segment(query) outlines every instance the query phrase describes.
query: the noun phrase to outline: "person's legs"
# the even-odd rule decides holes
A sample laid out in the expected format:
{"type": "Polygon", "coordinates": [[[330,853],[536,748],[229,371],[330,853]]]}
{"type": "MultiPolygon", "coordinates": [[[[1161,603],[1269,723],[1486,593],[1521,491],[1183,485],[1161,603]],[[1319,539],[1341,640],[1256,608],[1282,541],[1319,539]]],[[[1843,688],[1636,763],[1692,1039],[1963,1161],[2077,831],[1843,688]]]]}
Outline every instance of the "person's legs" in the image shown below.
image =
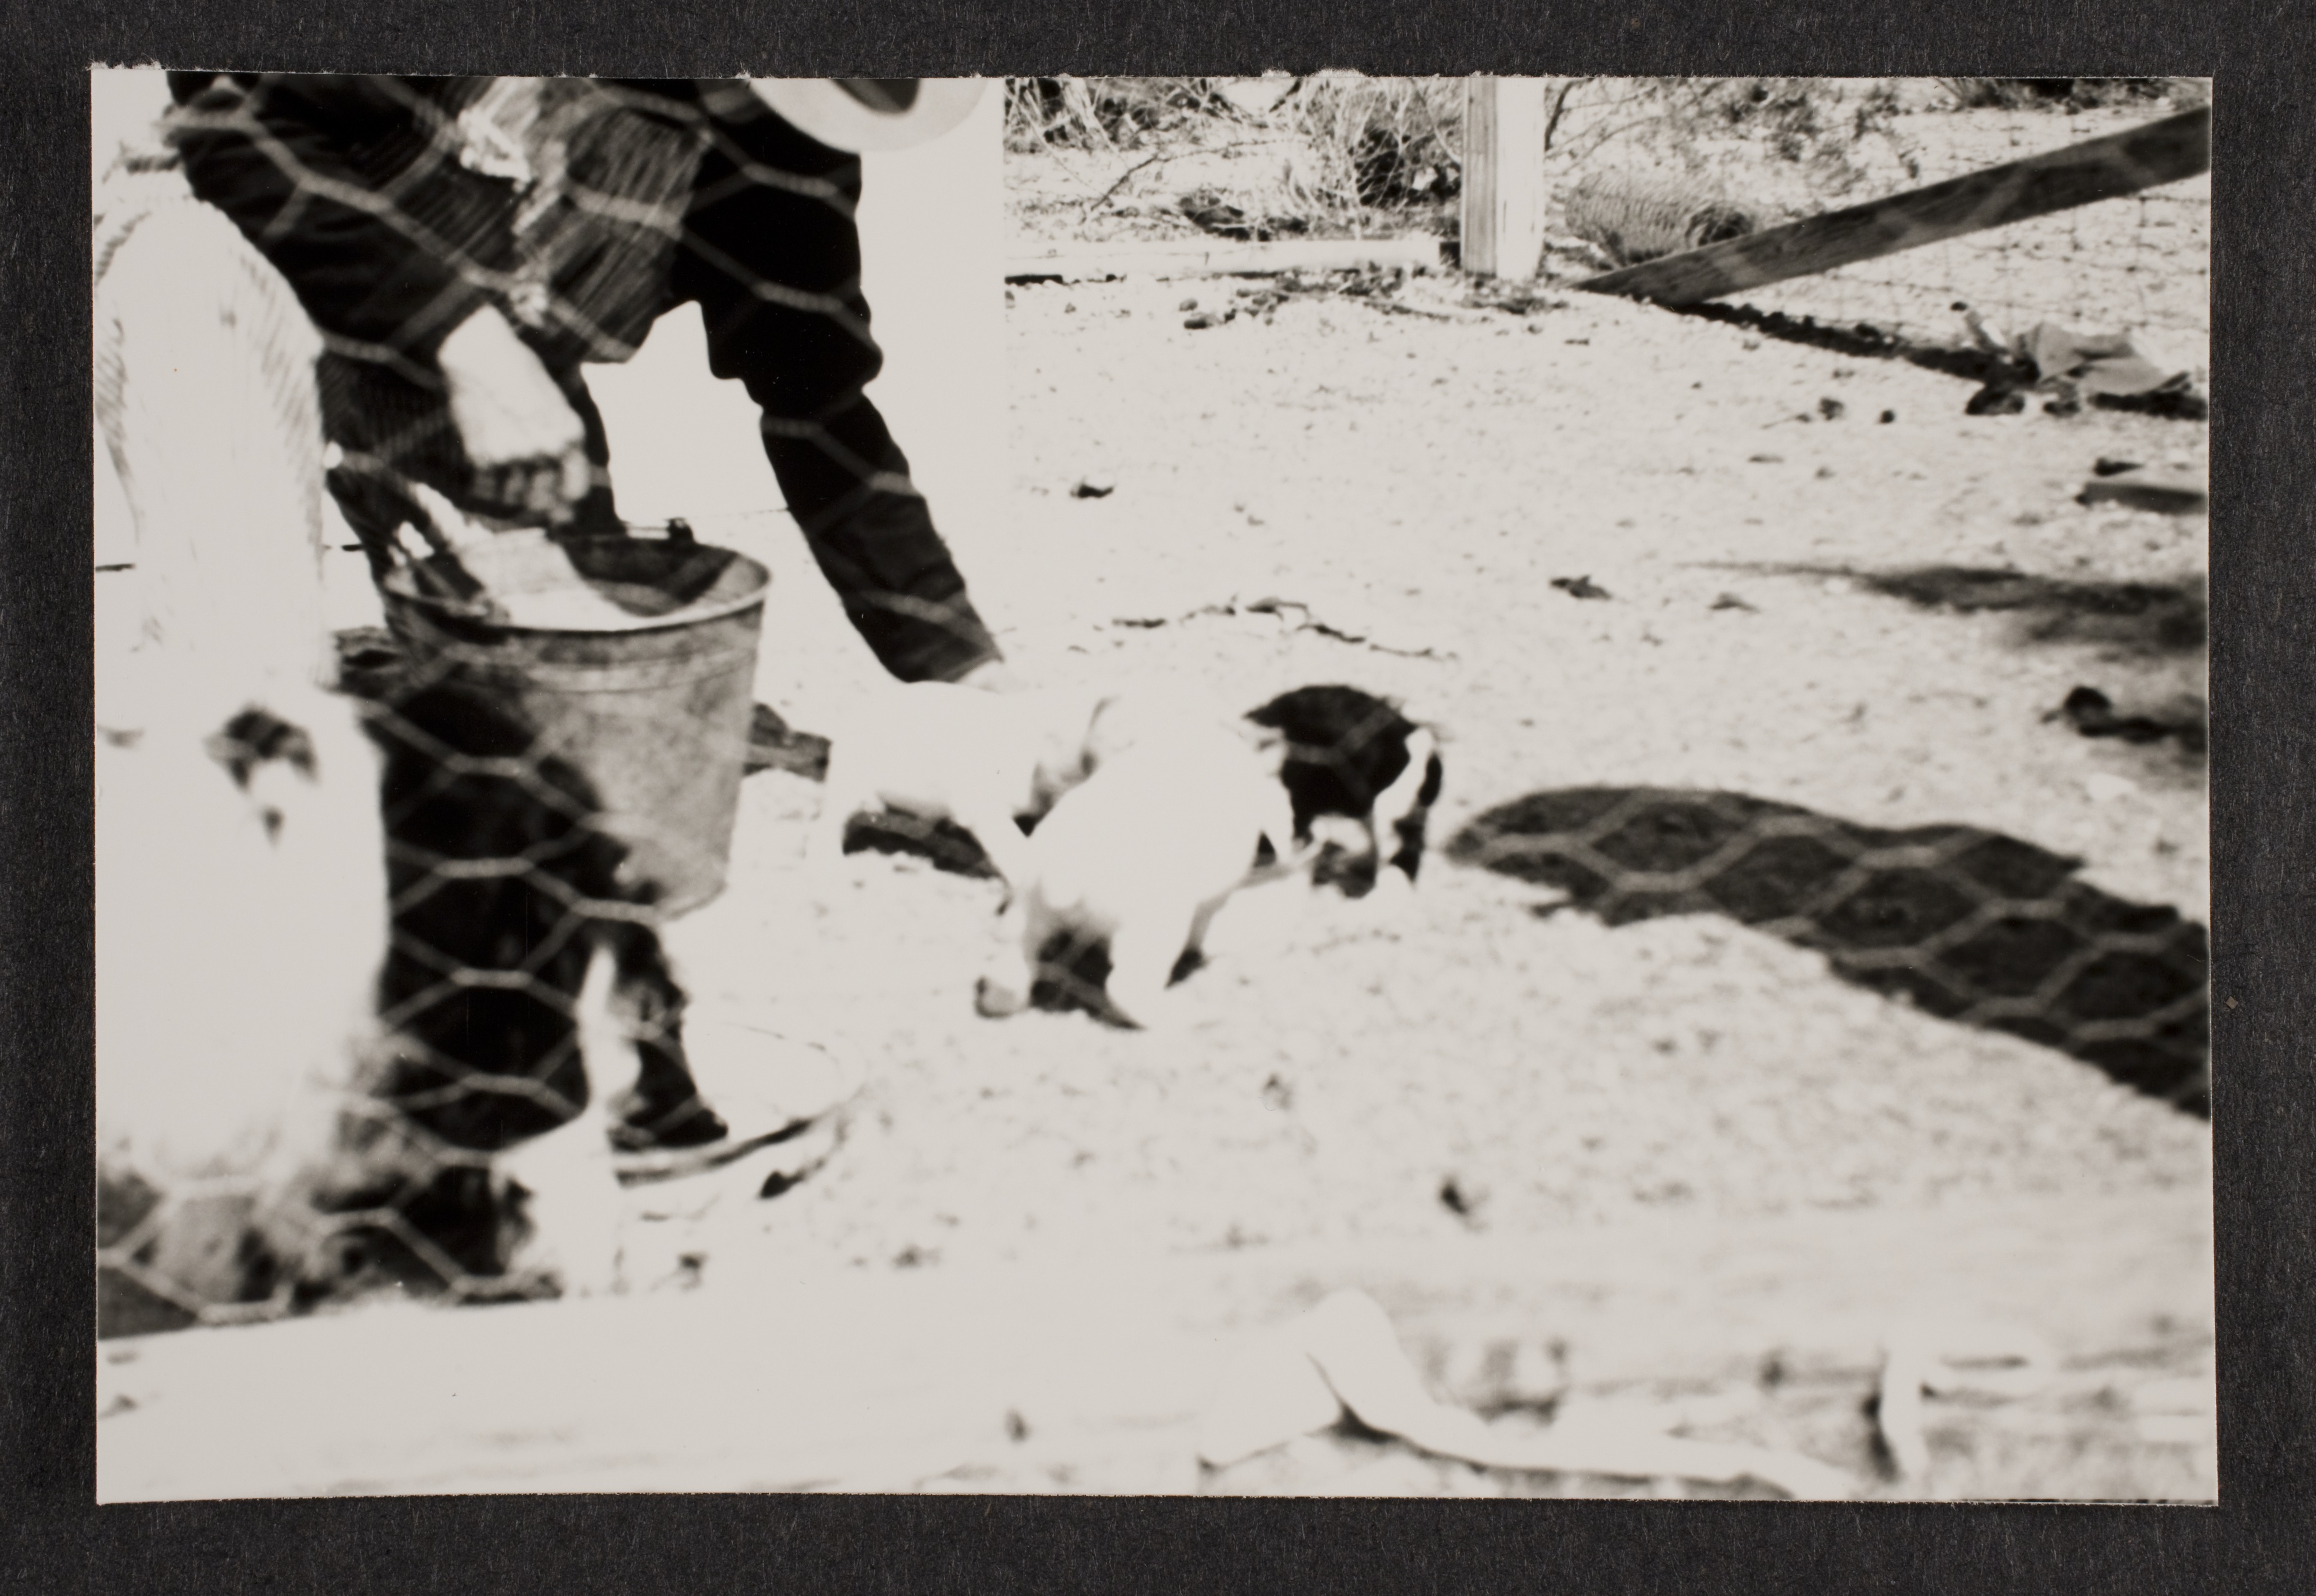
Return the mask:
{"type": "Polygon", "coordinates": [[[534,730],[498,698],[456,681],[430,682],[406,667],[372,683],[374,729],[386,754],[385,797],[396,932],[382,984],[382,1001],[396,1027],[396,1064],[387,1089],[429,1132],[455,1146],[491,1152],[554,1128],[602,1090],[579,1056],[576,1007],[593,948],[612,954],[614,1021],[630,1034],[639,1058],[633,1101],[612,1104],[614,1141],[629,1150],[692,1148],[724,1139],[726,1125],[698,1096],[681,1032],[684,1003],[646,901],[621,878],[625,845],[592,821],[599,803],[584,775],[559,756],[536,750],[534,730]]]}

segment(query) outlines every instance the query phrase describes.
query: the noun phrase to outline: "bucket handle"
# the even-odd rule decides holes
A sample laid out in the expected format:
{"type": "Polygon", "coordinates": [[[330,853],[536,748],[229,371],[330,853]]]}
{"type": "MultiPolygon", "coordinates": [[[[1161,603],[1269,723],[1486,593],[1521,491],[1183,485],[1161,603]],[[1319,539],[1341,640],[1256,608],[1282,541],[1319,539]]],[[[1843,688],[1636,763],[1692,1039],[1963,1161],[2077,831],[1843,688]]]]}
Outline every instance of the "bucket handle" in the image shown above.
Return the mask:
{"type": "MultiPolygon", "coordinates": [[[[452,613],[480,620],[503,620],[503,611],[491,598],[485,585],[469,573],[453,548],[444,541],[435,548],[435,559],[423,558],[402,540],[399,528],[386,539],[390,555],[397,560],[423,595],[452,613]]],[[[436,543],[435,537],[428,536],[429,544],[436,543]]]]}

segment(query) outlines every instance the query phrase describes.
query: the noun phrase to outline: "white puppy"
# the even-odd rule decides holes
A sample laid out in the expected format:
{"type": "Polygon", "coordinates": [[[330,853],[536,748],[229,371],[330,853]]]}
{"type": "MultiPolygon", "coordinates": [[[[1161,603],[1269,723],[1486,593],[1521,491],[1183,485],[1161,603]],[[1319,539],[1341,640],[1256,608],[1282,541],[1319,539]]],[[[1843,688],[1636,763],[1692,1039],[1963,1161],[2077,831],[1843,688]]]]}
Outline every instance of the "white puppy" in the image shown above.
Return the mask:
{"type": "Polygon", "coordinates": [[[922,682],[882,691],[837,735],[831,748],[820,820],[810,843],[809,856],[824,864],[841,856],[846,823],[856,814],[884,808],[927,819],[952,821],[968,830],[1011,889],[1028,870],[1028,843],[1015,818],[1040,816],[1090,772],[1090,731],[1107,698],[1090,689],[1001,693],[942,682],[922,682]]]}
{"type": "Polygon", "coordinates": [[[1295,846],[1293,810],[1278,774],[1285,746],[1276,733],[1252,725],[1176,720],[1152,727],[1061,798],[1029,841],[1028,873],[1002,918],[1010,944],[1001,963],[979,982],[975,1004],[985,1016],[1011,1015],[1027,1005],[1043,947],[1059,931],[1108,942],[1110,964],[1106,993],[1112,1010],[1136,1027],[1161,1025],[1175,1002],[1165,991],[1180,956],[1199,947],[1213,914],[1253,870],[1259,845],[1267,838],[1284,869],[1295,846]]]}

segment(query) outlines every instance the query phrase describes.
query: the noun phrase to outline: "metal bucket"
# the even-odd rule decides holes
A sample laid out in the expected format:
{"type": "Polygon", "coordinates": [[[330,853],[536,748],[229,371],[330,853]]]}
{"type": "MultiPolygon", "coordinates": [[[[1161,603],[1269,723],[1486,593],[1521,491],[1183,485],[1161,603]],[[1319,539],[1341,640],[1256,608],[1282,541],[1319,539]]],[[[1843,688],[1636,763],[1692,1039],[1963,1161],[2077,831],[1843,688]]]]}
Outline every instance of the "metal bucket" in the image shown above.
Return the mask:
{"type": "Polygon", "coordinates": [[[658,914],[671,917],[713,899],[724,887],[747,745],[754,669],[770,572],[744,555],[699,544],[680,521],[663,534],[549,541],[540,534],[512,533],[453,557],[440,555],[391,570],[381,585],[387,622],[410,655],[414,680],[450,680],[477,688],[522,718],[536,735],[530,756],[559,758],[591,783],[601,809],[591,822],[628,845],[622,879],[646,891],[658,914]],[[491,603],[461,598],[480,583],[491,603]]]}

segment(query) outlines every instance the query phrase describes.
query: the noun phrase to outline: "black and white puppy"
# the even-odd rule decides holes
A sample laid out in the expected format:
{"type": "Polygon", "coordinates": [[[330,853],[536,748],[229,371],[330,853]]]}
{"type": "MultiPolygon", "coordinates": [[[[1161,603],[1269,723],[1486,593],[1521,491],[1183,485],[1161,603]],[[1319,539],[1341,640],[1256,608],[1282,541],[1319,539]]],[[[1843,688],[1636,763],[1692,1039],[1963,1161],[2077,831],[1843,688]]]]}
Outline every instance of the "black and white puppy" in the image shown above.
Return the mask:
{"type": "Polygon", "coordinates": [[[1006,949],[977,985],[976,1006],[986,1016],[1011,1014],[1028,1003],[1046,944],[1057,932],[1107,943],[1111,965],[1105,993],[1110,1011],[1139,1028],[1167,1024],[1175,1007],[1168,978],[1183,952],[1198,950],[1212,917],[1241,885],[1308,869],[1316,858],[1314,823],[1335,816],[1363,827],[1377,883],[1388,893],[1408,892],[1421,864],[1429,812],[1443,780],[1434,736],[1385,701],[1351,687],[1299,688],[1235,720],[1193,691],[1125,693],[1097,713],[1087,744],[1087,778],[1062,795],[1023,847],[1018,895],[1002,917],[1006,949]],[[1394,843],[1386,856],[1377,834],[1387,825],[1394,843]],[[1266,843],[1273,862],[1268,870],[1257,865],[1266,843]]]}
{"type": "Polygon", "coordinates": [[[1216,912],[1250,877],[1265,843],[1287,869],[1294,819],[1277,771],[1282,745],[1275,734],[1218,718],[1155,722],[1061,798],[1028,841],[1020,888],[1000,919],[1005,947],[976,988],[976,1008],[989,1018],[1017,1012],[1029,1002],[1042,951],[1057,932],[1107,944],[1111,965],[1104,993],[1112,1012],[1137,1028],[1164,1025],[1176,1012],[1169,980],[1183,953],[1198,950],[1216,912]]]}
{"type": "Polygon", "coordinates": [[[1400,893],[1413,886],[1426,846],[1429,815],[1442,789],[1443,771],[1434,733],[1407,718],[1394,704],[1345,684],[1296,688],[1247,714],[1248,720],[1282,734],[1286,745],[1279,778],[1290,796],[1296,844],[1309,843],[1314,822],[1329,816],[1351,820],[1365,831],[1376,889],[1400,893]],[[1386,826],[1393,841],[1387,854],[1381,843],[1386,826]]]}

